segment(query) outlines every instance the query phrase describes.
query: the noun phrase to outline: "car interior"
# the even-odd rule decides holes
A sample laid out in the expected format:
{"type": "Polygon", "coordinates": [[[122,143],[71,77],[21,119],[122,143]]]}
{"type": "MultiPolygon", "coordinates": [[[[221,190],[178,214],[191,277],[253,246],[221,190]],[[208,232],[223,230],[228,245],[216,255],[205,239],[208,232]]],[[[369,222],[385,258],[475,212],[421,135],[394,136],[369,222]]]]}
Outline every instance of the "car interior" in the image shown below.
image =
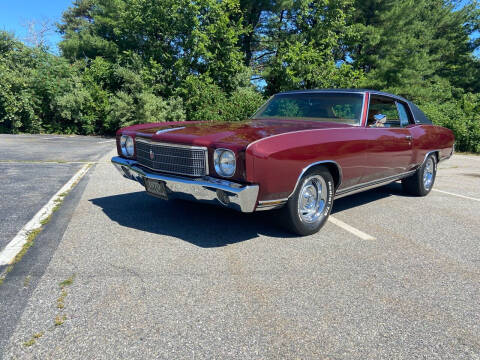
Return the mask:
{"type": "Polygon", "coordinates": [[[388,128],[395,127],[401,127],[401,123],[396,103],[394,100],[386,98],[378,97],[372,97],[370,103],[369,107],[369,111],[367,121],[367,127],[384,127],[388,128]]]}

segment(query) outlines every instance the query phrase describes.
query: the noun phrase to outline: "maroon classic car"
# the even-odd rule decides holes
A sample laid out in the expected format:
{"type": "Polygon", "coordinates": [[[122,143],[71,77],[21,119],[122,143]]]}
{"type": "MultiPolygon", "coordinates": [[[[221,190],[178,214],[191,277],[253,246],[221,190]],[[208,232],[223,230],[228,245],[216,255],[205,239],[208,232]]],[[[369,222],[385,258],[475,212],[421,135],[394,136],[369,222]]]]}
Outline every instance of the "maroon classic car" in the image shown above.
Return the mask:
{"type": "Polygon", "coordinates": [[[164,199],[178,198],[211,203],[245,212],[279,209],[275,214],[293,232],[302,235],[314,234],[324,225],[331,211],[334,199],[401,180],[405,191],[416,196],[426,196],[433,187],[437,169],[437,163],[450,157],[454,149],[454,135],[450,130],[433,125],[420,109],[411,102],[399,96],[371,90],[311,90],[286,92],[272,96],[249,121],[225,123],[188,122],[145,124],[127,127],[117,131],[117,147],[119,156],[112,159],[113,163],[124,176],[145,186],[147,192],[164,199]]]}

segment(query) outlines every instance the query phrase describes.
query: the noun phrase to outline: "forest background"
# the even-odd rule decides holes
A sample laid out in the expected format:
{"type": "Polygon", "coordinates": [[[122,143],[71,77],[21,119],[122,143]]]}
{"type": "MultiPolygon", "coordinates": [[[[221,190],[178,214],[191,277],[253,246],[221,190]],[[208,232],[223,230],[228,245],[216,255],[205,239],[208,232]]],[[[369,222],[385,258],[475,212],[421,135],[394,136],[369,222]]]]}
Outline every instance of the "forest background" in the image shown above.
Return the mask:
{"type": "Polygon", "coordinates": [[[112,134],[122,126],[138,123],[188,120],[225,121],[245,121],[270,95],[284,90],[323,88],[369,88],[395,93],[416,102],[434,123],[452,129],[456,134],[458,151],[480,152],[480,37],[480,7],[478,1],[415,0],[75,0],[55,26],[62,38],[56,51],[49,48],[39,32],[27,44],[8,32],[0,30],[0,132],[13,133],[112,134]]]}

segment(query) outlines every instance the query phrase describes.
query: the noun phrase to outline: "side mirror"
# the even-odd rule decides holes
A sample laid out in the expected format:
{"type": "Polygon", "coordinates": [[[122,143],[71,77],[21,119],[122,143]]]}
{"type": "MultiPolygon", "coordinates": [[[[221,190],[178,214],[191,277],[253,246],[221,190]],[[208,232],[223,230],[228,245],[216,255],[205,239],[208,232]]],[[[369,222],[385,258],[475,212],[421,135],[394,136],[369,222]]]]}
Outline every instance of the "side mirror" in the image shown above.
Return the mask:
{"type": "Polygon", "coordinates": [[[384,125],[387,119],[387,116],[383,114],[377,114],[373,116],[375,117],[374,118],[375,122],[373,125],[375,127],[384,127],[384,125]]]}

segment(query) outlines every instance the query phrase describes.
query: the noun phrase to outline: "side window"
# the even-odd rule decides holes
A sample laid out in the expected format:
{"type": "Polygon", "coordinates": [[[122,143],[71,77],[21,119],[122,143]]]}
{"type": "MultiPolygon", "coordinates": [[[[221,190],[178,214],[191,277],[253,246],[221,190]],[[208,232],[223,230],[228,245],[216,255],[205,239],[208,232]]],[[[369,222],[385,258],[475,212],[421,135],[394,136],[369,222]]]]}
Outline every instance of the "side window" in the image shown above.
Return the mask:
{"type": "Polygon", "coordinates": [[[407,110],[404,104],[397,102],[397,105],[400,119],[400,123],[402,127],[408,126],[410,123],[410,118],[408,114],[407,110]]]}
{"type": "Polygon", "coordinates": [[[398,112],[396,102],[393,100],[388,98],[378,97],[373,96],[370,101],[369,110],[367,121],[367,127],[399,127],[401,126],[399,113],[398,112]]]}

